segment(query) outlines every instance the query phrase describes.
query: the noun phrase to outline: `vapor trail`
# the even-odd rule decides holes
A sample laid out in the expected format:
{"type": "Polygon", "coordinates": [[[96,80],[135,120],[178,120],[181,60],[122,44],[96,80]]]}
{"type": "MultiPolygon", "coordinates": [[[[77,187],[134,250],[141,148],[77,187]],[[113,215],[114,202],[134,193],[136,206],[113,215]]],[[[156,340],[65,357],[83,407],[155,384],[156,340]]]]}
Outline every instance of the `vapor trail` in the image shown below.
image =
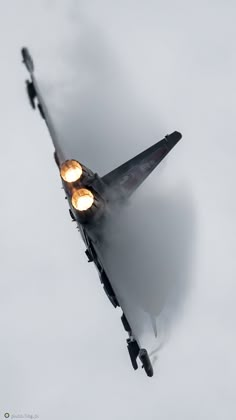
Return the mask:
{"type": "MultiPolygon", "coordinates": [[[[139,337],[143,337],[149,333],[154,336],[152,325],[153,319],[156,324],[158,338],[166,334],[182,307],[189,286],[192,239],[194,232],[194,220],[191,199],[184,187],[180,185],[176,188],[165,187],[165,171],[171,171],[171,167],[165,163],[160,165],[125,207],[115,214],[112,221],[106,226],[106,233],[110,246],[103,250],[109,271],[112,275],[129,310],[129,316],[139,337]]],[[[102,175],[135,155],[158,140],[158,134],[155,121],[151,121],[148,114],[137,101],[137,93],[132,92],[129,81],[122,76],[119,64],[108,49],[101,34],[84,22],[80,35],[69,56],[68,65],[73,69],[73,73],[64,92],[65,97],[63,101],[66,105],[62,110],[58,123],[62,134],[64,153],[70,158],[76,158],[102,175]]]]}

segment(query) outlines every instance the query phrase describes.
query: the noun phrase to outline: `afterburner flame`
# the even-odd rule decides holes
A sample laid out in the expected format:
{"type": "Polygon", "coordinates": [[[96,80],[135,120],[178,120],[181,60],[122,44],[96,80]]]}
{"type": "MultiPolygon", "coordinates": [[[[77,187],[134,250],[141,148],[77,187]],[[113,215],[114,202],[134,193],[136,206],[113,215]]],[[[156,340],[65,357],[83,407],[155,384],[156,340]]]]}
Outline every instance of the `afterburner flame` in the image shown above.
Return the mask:
{"type": "Polygon", "coordinates": [[[81,166],[80,163],[75,160],[67,160],[61,165],[60,170],[60,174],[63,180],[66,182],[70,183],[75,182],[79,180],[81,176],[83,171],[81,166]]]}
{"type": "Polygon", "coordinates": [[[85,211],[89,209],[93,205],[94,201],[94,197],[91,191],[87,190],[89,189],[82,188],[82,189],[75,190],[72,195],[72,204],[75,209],[79,211],[85,211]]]}

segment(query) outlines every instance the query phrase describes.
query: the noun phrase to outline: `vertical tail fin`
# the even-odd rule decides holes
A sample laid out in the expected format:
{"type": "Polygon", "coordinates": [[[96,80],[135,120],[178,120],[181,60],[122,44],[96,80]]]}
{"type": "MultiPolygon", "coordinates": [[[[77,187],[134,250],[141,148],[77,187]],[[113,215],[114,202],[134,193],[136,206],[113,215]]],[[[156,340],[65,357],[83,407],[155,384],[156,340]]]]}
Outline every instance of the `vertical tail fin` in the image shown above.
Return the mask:
{"type": "Polygon", "coordinates": [[[114,192],[122,196],[127,197],[131,195],[142,183],[155,168],[178,142],[183,137],[178,131],[174,132],[144,151],[125,163],[113,170],[102,178],[105,184],[112,188],[114,192]]]}

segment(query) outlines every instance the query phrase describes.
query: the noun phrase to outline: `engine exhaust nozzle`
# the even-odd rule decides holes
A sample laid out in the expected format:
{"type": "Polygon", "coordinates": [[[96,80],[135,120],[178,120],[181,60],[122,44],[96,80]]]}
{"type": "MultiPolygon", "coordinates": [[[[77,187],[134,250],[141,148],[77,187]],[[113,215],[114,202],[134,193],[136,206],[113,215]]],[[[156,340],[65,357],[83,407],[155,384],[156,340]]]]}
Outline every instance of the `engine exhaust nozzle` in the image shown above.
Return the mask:
{"type": "Polygon", "coordinates": [[[81,212],[85,211],[91,208],[94,202],[94,196],[91,191],[85,188],[81,188],[74,191],[72,195],[72,204],[75,209],[81,212]]]}
{"type": "Polygon", "coordinates": [[[75,160],[66,160],[60,167],[60,173],[61,177],[64,181],[68,183],[72,183],[77,181],[81,178],[83,171],[83,169],[79,162],[75,160]]]}

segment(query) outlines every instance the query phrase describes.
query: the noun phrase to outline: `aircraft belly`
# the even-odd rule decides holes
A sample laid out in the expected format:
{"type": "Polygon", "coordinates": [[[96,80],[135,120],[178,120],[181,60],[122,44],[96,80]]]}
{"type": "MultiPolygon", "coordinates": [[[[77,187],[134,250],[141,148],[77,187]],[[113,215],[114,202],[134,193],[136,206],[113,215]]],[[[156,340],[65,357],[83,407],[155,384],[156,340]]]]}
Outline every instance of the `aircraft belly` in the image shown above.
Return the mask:
{"type": "Polygon", "coordinates": [[[98,247],[97,245],[93,243],[95,249],[100,262],[104,269],[110,282],[120,306],[127,319],[132,331],[132,335],[137,341],[140,347],[144,347],[148,349],[148,342],[144,341],[145,336],[147,336],[147,329],[148,321],[150,325],[149,318],[147,314],[142,308],[140,304],[134,300],[132,294],[130,294],[130,290],[125,286],[125,281],[120,281],[120,277],[116,275],[116,269],[110,263],[109,258],[106,258],[106,252],[101,242],[98,247]]]}

